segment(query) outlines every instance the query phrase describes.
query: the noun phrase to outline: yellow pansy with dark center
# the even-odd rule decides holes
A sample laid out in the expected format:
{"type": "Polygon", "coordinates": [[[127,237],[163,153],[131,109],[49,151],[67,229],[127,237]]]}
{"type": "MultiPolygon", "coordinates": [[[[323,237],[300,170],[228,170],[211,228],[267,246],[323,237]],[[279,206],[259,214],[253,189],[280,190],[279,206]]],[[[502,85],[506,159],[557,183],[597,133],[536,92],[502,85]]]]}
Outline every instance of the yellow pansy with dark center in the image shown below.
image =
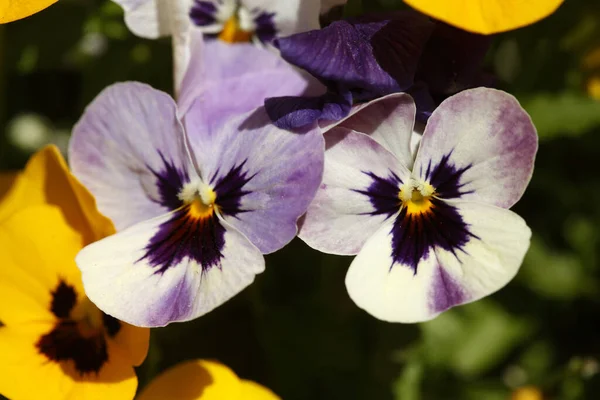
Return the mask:
{"type": "Polygon", "coordinates": [[[112,223],[97,211],[93,197],[71,174],[56,147],[47,147],[34,155],[25,168],[15,179],[8,190],[0,190],[6,193],[0,203],[0,297],[0,352],[2,359],[0,366],[0,394],[10,398],[39,398],[132,399],[136,391],[137,380],[133,366],[139,365],[144,359],[148,348],[149,330],[131,326],[105,314],[89,301],[85,295],[80,272],[75,263],[75,256],[86,245],[115,232],[112,223]]]}

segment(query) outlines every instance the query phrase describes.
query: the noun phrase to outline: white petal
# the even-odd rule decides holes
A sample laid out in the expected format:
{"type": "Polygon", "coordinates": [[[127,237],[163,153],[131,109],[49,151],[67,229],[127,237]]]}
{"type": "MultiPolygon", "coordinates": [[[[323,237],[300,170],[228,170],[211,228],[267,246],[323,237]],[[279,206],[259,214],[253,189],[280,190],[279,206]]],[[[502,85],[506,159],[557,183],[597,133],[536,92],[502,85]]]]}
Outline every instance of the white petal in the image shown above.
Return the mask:
{"type": "Polygon", "coordinates": [[[530,118],[514,97],[509,94],[494,89],[479,88],[464,91],[445,100],[433,113],[426,126],[415,163],[414,171],[423,179],[427,179],[427,170],[435,171],[440,164],[446,164],[445,171],[439,175],[448,175],[453,169],[457,171],[464,170],[460,178],[460,196],[451,196],[463,200],[478,201],[508,208],[518,201],[528,184],[533,171],[533,164],[537,147],[537,134],[530,118]]]}
{"type": "Polygon", "coordinates": [[[178,21],[186,21],[190,6],[192,0],[113,0],[125,10],[125,21],[130,30],[135,34],[141,37],[153,39],[163,36],[171,35],[177,30],[182,31],[188,28],[177,24],[178,21]]]}
{"type": "Polygon", "coordinates": [[[366,192],[389,198],[386,203],[398,204],[399,182],[396,187],[390,183],[388,190],[372,190],[375,181],[373,176],[392,181],[394,173],[400,180],[407,180],[411,174],[389,151],[365,134],[338,127],[328,132],[325,136],[326,143],[325,162],[323,181],[306,214],[300,230],[299,237],[312,247],[323,252],[335,254],[357,254],[366,241],[390,215],[377,207],[366,192]]]}
{"type": "Polygon", "coordinates": [[[140,223],[126,230],[85,247],[76,257],[76,262],[82,273],[82,277],[87,296],[104,312],[133,325],[151,327],[163,326],[172,322],[191,320],[207,313],[225,302],[252,283],[255,275],[264,271],[264,259],[259,250],[248,241],[243,235],[223,221],[219,221],[225,228],[224,243],[220,264],[203,271],[202,265],[186,256],[179,263],[168,268],[162,273],[157,273],[157,267],[150,265],[147,258],[145,249],[151,239],[158,231],[160,226],[169,220],[171,213],[157,218],[140,223]]]}
{"type": "Polygon", "coordinates": [[[346,285],[350,296],[356,304],[377,318],[388,321],[409,323],[429,320],[451,307],[477,300],[498,290],[507,284],[518,271],[529,245],[530,231],[522,219],[510,211],[481,203],[463,202],[449,202],[460,214],[474,236],[460,249],[454,249],[454,253],[439,246],[429,247],[415,269],[409,265],[396,263],[392,255],[393,221],[389,220],[372,236],[352,263],[346,277],[346,285]]]}
{"type": "Polygon", "coordinates": [[[308,31],[315,29],[319,29],[319,22],[320,0],[288,0],[284,1],[278,0],[240,0],[240,3],[248,10],[258,10],[261,12],[276,14],[273,17],[277,31],[277,36],[287,36],[295,33],[308,31]]]}

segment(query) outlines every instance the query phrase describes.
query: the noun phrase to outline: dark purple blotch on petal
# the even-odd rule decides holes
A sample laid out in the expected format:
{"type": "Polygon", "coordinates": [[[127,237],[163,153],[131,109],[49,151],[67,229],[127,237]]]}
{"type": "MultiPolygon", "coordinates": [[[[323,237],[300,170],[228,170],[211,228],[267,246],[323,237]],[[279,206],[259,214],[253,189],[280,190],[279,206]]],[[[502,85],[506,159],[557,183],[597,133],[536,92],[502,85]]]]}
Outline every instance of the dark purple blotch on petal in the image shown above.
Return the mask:
{"type": "Polygon", "coordinates": [[[473,191],[466,191],[462,189],[469,182],[463,182],[463,174],[470,169],[472,165],[470,164],[461,168],[459,168],[449,162],[452,152],[450,152],[441,158],[440,162],[435,166],[429,161],[425,175],[426,180],[436,189],[436,196],[445,199],[454,199],[459,198],[463,195],[471,193],[473,191]]]}
{"type": "Polygon", "coordinates": [[[207,26],[215,23],[216,21],[217,7],[212,1],[195,0],[190,11],[190,18],[196,26],[207,26]]]}
{"type": "Polygon", "coordinates": [[[443,312],[456,305],[464,303],[467,298],[464,288],[451,276],[446,272],[444,268],[440,266],[436,266],[435,275],[431,289],[429,306],[432,312],[437,313],[443,312]]]}
{"type": "Polygon", "coordinates": [[[274,21],[275,13],[263,12],[259,12],[254,20],[256,27],[255,33],[259,40],[264,43],[271,43],[277,34],[277,30],[274,21]]]}
{"type": "Polygon", "coordinates": [[[163,162],[163,169],[159,171],[156,171],[149,167],[150,171],[154,174],[157,180],[156,184],[158,188],[160,198],[158,202],[165,207],[171,210],[175,210],[184,205],[178,196],[184,185],[190,181],[187,171],[178,169],[171,160],[169,162],[159,150],[159,154],[163,162]]]}
{"type": "Polygon", "coordinates": [[[218,170],[210,181],[213,185],[216,196],[216,204],[223,215],[234,216],[240,213],[247,211],[241,208],[241,198],[251,192],[244,190],[244,186],[255,176],[244,170],[247,159],[233,168],[224,176],[220,178],[216,178],[219,174],[218,170]]]}
{"type": "Polygon", "coordinates": [[[177,265],[185,258],[192,260],[199,264],[204,272],[213,267],[220,267],[220,262],[223,256],[222,252],[225,242],[225,229],[219,221],[215,213],[203,218],[197,218],[190,213],[190,206],[188,205],[174,212],[169,220],[161,225],[145,249],[146,253],[139,261],[145,260],[156,269],[155,274],[163,274],[171,267],[177,265]]]}
{"type": "Polygon", "coordinates": [[[400,186],[402,185],[402,181],[394,172],[390,171],[388,176],[384,178],[378,176],[371,172],[367,172],[363,171],[364,174],[369,176],[373,181],[369,187],[365,190],[354,190],[355,192],[363,194],[369,197],[369,200],[375,210],[369,213],[371,215],[384,215],[390,217],[398,212],[401,203],[399,197],[400,186]]]}
{"type": "Polygon", "coordinates": [[[391,231],[392,239],[392,255],[393,263],[390,268],[395,264],[409,265],[416,275],[419,261],[426,259],[430,251],[435,247],[441,248],[452,253],[456,256],[459,251],[464,253],[464,247],[470,239],[475,237],[470,231],[468,226],[463,220],[457,209],[441,200],[433,198],[430,210],[422,213],[408,213],[408,207],[403,207],[395,220],[391,231]]]}

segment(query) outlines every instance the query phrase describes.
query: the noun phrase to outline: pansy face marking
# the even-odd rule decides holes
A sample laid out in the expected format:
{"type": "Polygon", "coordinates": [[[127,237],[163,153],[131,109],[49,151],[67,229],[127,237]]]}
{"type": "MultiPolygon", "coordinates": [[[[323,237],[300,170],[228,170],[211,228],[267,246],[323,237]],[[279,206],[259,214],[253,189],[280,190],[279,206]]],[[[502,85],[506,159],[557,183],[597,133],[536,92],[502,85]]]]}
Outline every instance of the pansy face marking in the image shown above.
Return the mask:
{"type": "Polygon", "coordinates": [[[411,177],[404,183],[392,170],[386,178],[379,177],[369,172],[362,172],[372,178],[373,182],[366,190],[352,189],[356,192],[367,196],[373,208],[370,215],[382,215],[394,219],[390,234],[392,238],[392,265],[408,265],[416,275],[419,262],[426,257],[435,246],[443,248],[456,256],[458,252],[464,251],[464,247],[471,237],[475,237],[456,209],[442,200],[456,198],[467,193],[459,189],[466,184],[460,182],[461,176],[471,167],[469,166],[458,170],[448,163],[449,155],[442,158],[442,162],[433,168],[428,165],[424,180],[411,177]]]}
{"type": "Polygon", "coordinates": [[[228,42],[249,42],[255,34],[257,39],[264,43],[272,42],[278,32],[277,31],[274,20],[276,13],[265,10],[258,7],[247,8],[240,0],[195,0],[190,12],[190,17],[194,25],[200,28],[207,35],[217,37],[222,40],[228,42]]]}
{"type": "Polygon", "coordinates": [[[173,212],[171,218],[162,224],[145,249],[146,253],[139,261],[145,260],[156,269],[156,273],[162,274],[170,267],[179,263],[186,257],[197,262],[202,273],[213,267],[220,268],[223,255],[225,229],[219,221],[218,213],[232,217],[244,211],[241,207],[242,196],[249,193],[242,188],[253,178],[243,170],[246,160],[230,170],[226,175],[218,179],[213,177],[208,184],[197,178],[191,181],[186,171],[179,171],[171,164],[167,162],[161,154],[165,167],[161,173],[153,172],[157,179],[160,195],[159,203],[173,212]]]}
{"type": "Polygon", "coordinates": [[[74,288],[61,279],[52,294],[51,311],[58,320],[51,331],[41,336],[36,345],[38,351],[50,360],[55,362],[72,361],[77,372],[81,375],[92,373],[98,374],[103,365],[108,361],[108,356],[106,337],[114,338],[121,328],[121,323],[114,318],[101,312],[87,300],[78,304],[77,299],[77,294],[74,288]]]}
{"type": "Polygon", "coordinates": [[[264,254],[278,250],[296,236],[298,218],[305,212],[321,181],[324,155],[324,139],[317,128],[298,135],[272,126],[262,106],[249,112],[214,112],[221,109],[203,97],[185,96],[187,107],[181,112],[170,97],[143,84],[129,83],[110,86],[91,104],[74,130],[70,150],[70,158],[74,172],[96,197],[99,209],[115,223],[118,233],[84,248],[76,258],[89,298],[104,311],[124,321],[141,326],[162,326],[171,322],[189,320],[205,314],[229,299],[253,282],[255,276],[264,270],[264,254]]]}
{"type": "Polygon", "coordinates": [[[346,283],[350,296],[359,306],[380,319],[397,322],[412,322],[428,320],[451,307],[479,299],[501,288],[516,274],[528,247],[530,232],[523,220],[507,209],[520,198],[531,176],[537,144],[536,132],[529,117],[512,96],[496,90],[480,88],[462,92],[444,101],[432,115],[425,129],[416,156],[410,150],[416,107],[408,95],[394,95],[372,102],[325,134],[326,151],[323,183],[307,212],[299,236],[312,247],[327,253],[357,255],[347,272],[346,283]]]}

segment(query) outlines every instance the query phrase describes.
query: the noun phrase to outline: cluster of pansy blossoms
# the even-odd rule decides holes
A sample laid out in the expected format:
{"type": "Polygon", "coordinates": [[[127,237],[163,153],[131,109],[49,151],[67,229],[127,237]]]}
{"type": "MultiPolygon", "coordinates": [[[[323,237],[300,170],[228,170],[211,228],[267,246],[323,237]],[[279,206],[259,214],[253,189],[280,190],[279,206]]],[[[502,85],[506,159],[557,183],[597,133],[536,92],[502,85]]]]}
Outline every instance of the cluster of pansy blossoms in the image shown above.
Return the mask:
{"type": "MultiPolygon", "coordinates": [[[[296,237],[322,253],[353,256],[344,284],[355,304],[379,320],[407,323],[426,321],[455,306],[472,302],[500,290],[516,275],[528,249],[531,233],[524,220],[509,209],[521,198],[532,176],[538,136],[529,116],[512,95],[497,89],[482,68],[491,33],[516,28],[544,17],[561,3],[540,5],[539,14],[508,21],[495,20],[491,11],[474,26],[447,13],[428,12],[427,2],[406,1],[418,9],[336,20],[322,27],[318,17],[344,1],[294,0],[113,0],[124,8],[126,25],[136,34],[146,38],[173,36],[175,97],[139,82],[117,82],[96,95],[72,130],[67,165],[54,147],[40,150],[17,177],[0,181],[7,193],[0,200],[0,243],[3,250],[0,289],[5,299],[0,307],[0,353],[8,355],[0,366],[0,393],[12,399],[47,398],[135,398],[138,383],[133,367],[142,364],[148,350],[149,329],[200,318],[247,288],[265,268],[264,255],[280,250],[296,237]],[[40,388],[28,384],[33,379],[50,383],[40,388]]],[[[278,399],[270,390],[239,378],[223,364],[198,359],[167,370],[136,395],[140,400],[169,398],[278,399]]]]}

